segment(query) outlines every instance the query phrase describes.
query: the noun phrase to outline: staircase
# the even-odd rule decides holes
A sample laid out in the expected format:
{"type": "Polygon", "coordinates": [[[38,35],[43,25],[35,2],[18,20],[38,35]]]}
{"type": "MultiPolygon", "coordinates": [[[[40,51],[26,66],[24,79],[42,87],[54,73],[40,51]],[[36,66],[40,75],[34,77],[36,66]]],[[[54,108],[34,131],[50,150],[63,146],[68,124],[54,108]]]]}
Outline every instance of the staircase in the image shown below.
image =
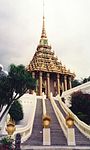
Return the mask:
{"type": "Polygon", "coordinates": [[[50,127],[51,133],[51,145],[67,145],[67,142],[62,130],[59,124],[54,111],[52,106],[50,100],[46,99],[45,103],[46,101],[46,110],[47,114],[49,114],[51,118],[51,123],[50,127]]]}
{"type": "MultiPolygon", "coordinates": [[[[82,134],[76,126],[74,126],[75,131],[75,135],[76,145],[79,146],[90,146],[90,139],[89,139],[82,134]]],[[[58,107],[62,113],[65,118],[66,116],[66,115],[61,106],[60,105],[60,104],[57,100],[55,101],[58,107]]]]}
{"type": "MultiPolygon", "coordinates": [[[[76,142],[76,146],[69,146],[67,145],[67,141],[65,137],[61,128],[60,124],[59,124],[54,111],[52,106],[50,100],[46,99],[45,101],[46,107],[46,111],[49,116],[50,114],[51,120],[50,128],[51,138],[51,146],[43,146],[43,136],[42,119],[42,107],[43,109],[42,105],[42,101],[41,99],[37,99],[37,105],[35,115],[33,128],[31,136],[28,140],[23,143],[21,147],[22,147],[23,150],[30,149],[28,150],[33,149],[33,150],[35,149],[39,150],[41,149],[46,150],[48,149],[53,150],[57,149],[64,150],[75,150],[73,149],[82,150],[88,150],[86,149],[90,150],[90,140],[83,135],[77,128],[78,127],[74,126],[75,130],[75,136],[76,142]]],[[[55,101],[58,107],[64,116],[65,118],[66,116],[66,115],[61,106],[60,107],[60,103],[56,100],[55,101]]]]}
{"type": "Polygon", "coordinates": [[[36,109],[34,122],[33,129],[32,133],[30,138],[21,145],[35,145],[33,146],[37,145],[35,146],[39,145],[38,146],[42,145],[43,141],[42,125],[42,100],[41,99],[37,99],[37,104],[36,109]]]}

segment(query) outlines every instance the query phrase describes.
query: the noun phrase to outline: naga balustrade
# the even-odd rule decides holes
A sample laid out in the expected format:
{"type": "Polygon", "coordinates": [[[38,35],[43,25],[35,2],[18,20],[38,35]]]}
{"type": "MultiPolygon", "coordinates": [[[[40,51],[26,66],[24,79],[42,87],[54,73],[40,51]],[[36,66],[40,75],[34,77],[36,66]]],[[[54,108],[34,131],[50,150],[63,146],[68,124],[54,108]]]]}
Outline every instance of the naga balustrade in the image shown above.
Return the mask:
{"type": "Polygon", "coordinates": [[[69,113],[74,119],[74,122],[76,126],[81,132],[83,134],[90,139],[90,126],[85,123],[78,118],[67,106],[66,104],[62,102],[61,98],[58,94],[57,99],[58,99],[60,104],[62,108],[68,116],[69,113]]]}
{"type": "Polygon", "coordinates": [[[16,128],[16,130],[14,134],[14,139],[15,137],[15,135],[19,133],[21,136],[21,143],[23,143],[25,141],[31,136],[33,125],[35,114],[37,101],[36,98],[36,94],[34,93],[32,97],[34,101],[34,108],[32,116],[32,118],[29,118],[29,119],[25,127],[16,128]]]}
{"type": "Polygon", "coordinates": [[[66,121],[63,115],[57,106],[55,102],[53,97],[51,95],[50,101],[51,99],[51,103],[53,107],[55,113],[60,125],[66,138],[68,138],[67,135],[67,130],[68,128],[66,124],[66,121]]]}

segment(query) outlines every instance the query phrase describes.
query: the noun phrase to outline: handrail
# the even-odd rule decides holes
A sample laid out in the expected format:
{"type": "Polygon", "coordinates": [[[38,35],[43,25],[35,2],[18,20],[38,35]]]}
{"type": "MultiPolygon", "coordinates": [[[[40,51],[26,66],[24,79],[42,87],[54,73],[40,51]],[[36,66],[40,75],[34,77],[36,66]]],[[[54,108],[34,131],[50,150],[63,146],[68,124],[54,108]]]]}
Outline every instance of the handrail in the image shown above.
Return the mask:
{"type": "Polygon", "coordinates": [[[43,106],[43,116],[47,115],[46,114],[46,107],[45,103],[46,95],[45,96],[43,92],[42,98],[43,106]]]}
{"type": "Polygon", "coordinates": [[[68,128],[66,124],[65,119],[63,115],[57,106],[52,96],[51,95],[50,101],[51,99],[51,103],[52,105],[57,118],[62,129],[66,138],[68,138],[67,131],[68,128]]]}
{"type": "Polygon", "coordinates": [[[70,114],[74,119],[76,127],[80,130],[80,132],[90,139],[90,126],[89,126],[78,118],[67,106],[66,104],[62,102],[60,96],[57,96],[58,99],[61,106],[67,115],[70,114]]]}
{"type": "Polygon", "coordinates": [[[22,134],[21,135],[21,143],[22,143],[27,140],[30,136],[32,132],[33,124],[35,115],[36,105],[37,101],[36,100],[36,95],[34,92],[33,96],[35,105],[34,106],[33,115],[32,113],[32,118],[29,118],[27,125],[24,127],[17,128],[14,134],[14,139],[15,137],[15,135],[18,133],[22,134]]]}
{"type": "Polygon", "coordinates": [[[61,97],[65,97],[66,95],[66,97],[70,95],[72,95],[70,94],[79,90],[81,90],[83,92],[87,92],[89,88],[90,91],[90,81],[89,81],[85,83],[75,87],[63,92],[61,96],[61,97]]]}

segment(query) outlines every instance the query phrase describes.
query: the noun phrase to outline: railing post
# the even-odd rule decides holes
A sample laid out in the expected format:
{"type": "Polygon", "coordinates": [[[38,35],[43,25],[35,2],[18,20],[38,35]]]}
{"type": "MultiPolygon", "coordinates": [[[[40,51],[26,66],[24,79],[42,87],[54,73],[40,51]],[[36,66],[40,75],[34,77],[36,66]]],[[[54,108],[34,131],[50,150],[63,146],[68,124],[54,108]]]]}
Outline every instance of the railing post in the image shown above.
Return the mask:
{"type": "Polygon", "coordinates": [[[48,115],[45,115],[43,118],[43,145],[51,145],[51,141],[50,132],[50,126],[49,128],[51,119],[48,115]]]}
{"type": "Polygon", "coordinates": [[[50,130],[50,128],[43,128],[43,145],[51,145],[50,130]]]}
{"type": "Polygon", "coordinates": [[[49,128],[50,124],[51,119],[49,115],[47,115],[45,102],[46,96],[46,94],[45,96],[43,92],[42,96],[43,104],[43,121],[42,119],[43,123],[43,145],[51,145],[51,141],[50,132],[50,126],[49,128]]]}
{"type": "Polygon", "coordinates": [[[67,141],[68,145],[76,146],[74,145],[76,145],[75,138],[75,130],[73,126],[74,126],[74,118],[69,114],[66,118],[66,124],[68,128],[67,129],[67,141]]]}
{"type": "Polygon", "coordinates": [[[75,132],[74,128],[68,128],[67,131],[67,141],[68,145],[75,146],[76,145],[75,138],[75,132]]]}

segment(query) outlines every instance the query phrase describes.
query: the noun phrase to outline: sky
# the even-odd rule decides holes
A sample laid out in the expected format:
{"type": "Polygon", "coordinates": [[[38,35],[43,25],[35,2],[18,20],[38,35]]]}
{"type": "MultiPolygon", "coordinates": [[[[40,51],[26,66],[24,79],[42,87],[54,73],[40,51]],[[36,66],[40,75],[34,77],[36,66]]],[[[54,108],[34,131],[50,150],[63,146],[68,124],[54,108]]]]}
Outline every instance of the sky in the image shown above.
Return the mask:
{"type": "MultiPolygon", "coordinates": [[[[90,67],[89,69],[90,63],[90,0],[45,0],[45,8],[44,6],[45,14],[45,20],[47,36],[49,41],[49,43],[52,47],[52,50],[54,50],[55,54],[58,58],[58,60],[62,62],[62,64],[66,66],[66,68],[71,70],[71,72],[75,72],[77,80],[78,79],[84,78],[90,76],[90,67]]],[[[8,70],[8,66],[12,63],[17,64],[15,65],[22,64],[26,66],[30,63],[30,62],[35,52],[40,39],[42,27],[43,5],[43,0],[0,0],[0,64],[2,64],[3,65],[5,70],[8,70]]]]}

